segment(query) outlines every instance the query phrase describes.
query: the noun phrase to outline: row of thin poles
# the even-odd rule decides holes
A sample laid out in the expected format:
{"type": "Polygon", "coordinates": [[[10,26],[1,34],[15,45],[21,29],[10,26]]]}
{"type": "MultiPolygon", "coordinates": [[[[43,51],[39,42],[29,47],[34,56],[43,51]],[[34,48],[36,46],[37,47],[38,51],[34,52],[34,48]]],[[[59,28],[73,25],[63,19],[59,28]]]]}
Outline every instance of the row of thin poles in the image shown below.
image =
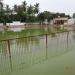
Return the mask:
{"type": "MultiPolygon", "coordinates": [[[[12,72],[15,68],[15,70],[24,68],[25,66],[26,68],[29,67],[29,66],[34,64],[40,62],[45,59],[44,53],[45,55],[45,50],[41,49],[43,48],[43,43],[38,43],[41,41],[37,38],[40,38],[40,36],[37,37],[31,37],[18,39],[14,40],[15,39],[11,40],[6,40],[0,41],[0,46],[1,44],[0,51],[1,49],[0,57],[1,55],[0,59],[1,63],[0,61],[0,66],[3,62],[4,64],[3,63],[2,67],[4,66],[4,68],[1,68],[4,70],[3,71],[1,69],[0,68],[0,73],[2,71],[2,72],[6,71],[10,66],[10,68],[9,73],[11,71],[12,72]],[[6,60],[8,63],[6,65],[6,60]],[[8,58],[10,60],[7,61],[8,58]],[[4,69],[5,68],[7,67],[7,69],[4,69]],[[9,66],[6,66],[7,65],[9,66]]],[[[45,42],[45,37],[41,40],[45,42]]]]}
{"type": "MultiPolygon", "coordinates": [[[[10,40],[0,41],[0,52],[1,50],[0,55],[0,64],[1,68],[0,69],[0,74],[2,72],[3,74],[4,70],[6,73],[6,71],[9,72],[13,72],[13,71],[22,69],[27,68],[34,64],[41,62],[44,60],[48,59],[49,57],[48,58],[49,54],[50,50],[51,50],[49,46],[49,42],[50,42],[49,40],[51,37],[49,39],[48,35],[44,35],[42,36],[38,36],[32,37],[22,38],[10,40]],[[7,71],[8,67],[10,69],[7,71]]],[[[66,35],[66,40],[67,44],[66,45],[68,51],[68,46],[69,40],[68,42],[69,38],[69,32],[66,33],[67,37],[66,35]]],[[[60,39],[57,39],[58,43],[59,41],[58,40],[60,39]]]]}

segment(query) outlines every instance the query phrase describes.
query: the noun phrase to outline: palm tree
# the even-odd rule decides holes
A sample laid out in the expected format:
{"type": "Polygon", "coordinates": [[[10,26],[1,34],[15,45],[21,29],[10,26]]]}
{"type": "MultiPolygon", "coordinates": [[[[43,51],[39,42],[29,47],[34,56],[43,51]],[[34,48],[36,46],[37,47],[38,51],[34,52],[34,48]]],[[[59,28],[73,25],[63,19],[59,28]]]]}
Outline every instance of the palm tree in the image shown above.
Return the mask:
{"type": "Polygon", "coordinates": [[[5,24],[4,13],[3,3],[2,0],[0,0],[0,22],[3,22],[5,26],[5,24]]]}
{"type": "Polygon", "coordinates": [[[2,0],[0,0],[0,13],[4,12],[3,11],[3,5],[2,0]]]}
{"type": "Polygon", "coordinates": [[[25,0],[22,4],[23,9],[22,7],[24,13],[26,13],[27,9],[27,4],[25,0]]]}
{"type": "Polygon", "coordinates": [[[30,16],[32,16],[34,12],[33,13],[34,9],[33,11],[33,6],[31,4],[29,7],[28,5],[27,14],[30,16]]]}
{"type": "Polygon", "coordinates": [[[9,17],[10,13],[10,9],[9,5],[6,5],[6,13],[9,17]]]}
{"type": "Polygon", "coordinates": [[[17,14],[18,6],[16,5],[15,4],[13,9],[15,13],[16,12],[17,14]]]}
{"type": "Polygon", "coordinates": [[[36,3],[34,6],[34,14],[38,14],[39,10],[39,3],[36,3]]]}
{"type": "Polygon", "coordinates": [[[27,19],[30,23],[32,21],[34,14],[34,9],[32,8],[34,8],[31,4],[29,7],[28,5],[27,12],[27,19]]]}

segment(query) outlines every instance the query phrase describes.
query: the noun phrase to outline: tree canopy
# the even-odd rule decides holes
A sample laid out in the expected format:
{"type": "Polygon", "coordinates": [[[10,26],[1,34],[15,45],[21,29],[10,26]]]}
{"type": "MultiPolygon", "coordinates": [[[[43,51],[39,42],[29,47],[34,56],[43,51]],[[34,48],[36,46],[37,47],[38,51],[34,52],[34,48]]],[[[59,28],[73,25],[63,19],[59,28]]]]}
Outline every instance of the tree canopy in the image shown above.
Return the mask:
{"type": "Polygon", "coordinates": [[[53,19],[54,18],[58,17],[58,16],[62,17],[66,17],[70,18],[70,16],[65,14],[66,13],[54,13],[49,11],[45,11],[41,12],[39,8],[39,5],[41,4],[37,3],[36,3],[33,5],[30,4],[29,6],[26,1],[24,1],[20,4],[22,5],[19,5],[15,4],[12,8],[12,10],[9,5],[6,5],[6,7],[4,7],[2,2],[0,2],[0,23],[5,23],[15,21],[28,22],[42,22],[46,19],[49,21],[53,19]]]}

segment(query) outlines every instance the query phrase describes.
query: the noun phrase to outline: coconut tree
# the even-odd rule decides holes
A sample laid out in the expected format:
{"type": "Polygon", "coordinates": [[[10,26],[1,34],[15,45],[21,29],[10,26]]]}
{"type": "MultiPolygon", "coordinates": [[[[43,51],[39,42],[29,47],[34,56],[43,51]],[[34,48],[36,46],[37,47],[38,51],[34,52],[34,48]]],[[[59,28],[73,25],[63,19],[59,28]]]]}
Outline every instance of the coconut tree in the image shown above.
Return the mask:
{"type": "Polygon", "coordinates": [[[24,13],[26,13],[27,9],[27,4],[25,0],[22,4],[22,8],[24,13]]]}
{"type": "Polygon", "coordinates": [[[39,3],[36,3],[34,6],[34,14],[38,14],[39,10],[39,3]]]}
{"type": "Polygon", "coordinates": [[[10,9],[9,5],[6,5],[6,15],[8,15],[9,17],[10,13],[10,9]]]}
{"type": "Polygon", "coordinates": [[[11,18],[10,17],[12,13],[12,11],[9,6],[10,5],[6,5],[6,9],[5,12],[6,20],[5,18],[6,22],[11,22],[11,18]]]}
{"type": "Polygon", "coordinates": [[[4,11],[3,10],[3,5],[2,0],[0,0],[0,12],[4,11]]]}
{"type": "Polygon", "coordinates": [[[0,16],[2,16],[4,12],[3,9],[3,5],[2,0],[0,0],[0,16]]]}
{"type": "Polygon", "coordinates": [[[16,12],[17,13],[18,6],[16,5],[15,4],[13,9],[15,13],[16,12]]]}
{"type": "Polygon", "coordinates": [[[30,23],[33,19],[34,13],[34,9],[32,8],[34,8],[31,4],[29,7],[28,5],[27,12],[27,18],[29,22],[30,20],[30,23]]]}
{"type": "Polygon", "coordinates": [[[31,4],[29,7],[28,5],[27,14],[31,16],[32,16],[34,12],[33,11],[33,6],[31,4]]]}
{"type": "Polygon", "coordinates": [[[3,3],[2,0],[0,0],[0,22],[4,23],[5,22],[4,15],[5,12],[4,11],[3,3]]]}

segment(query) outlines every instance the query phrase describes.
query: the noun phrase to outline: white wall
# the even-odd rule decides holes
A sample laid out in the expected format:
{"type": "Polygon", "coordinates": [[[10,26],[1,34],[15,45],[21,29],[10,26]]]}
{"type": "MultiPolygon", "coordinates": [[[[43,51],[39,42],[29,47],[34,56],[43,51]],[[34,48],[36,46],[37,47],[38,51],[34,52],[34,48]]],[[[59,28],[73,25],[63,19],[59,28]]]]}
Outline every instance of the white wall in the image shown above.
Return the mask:
{"type": "Polygon", "coordinates": [[[24,27],[23,27],[25,23],[21,23],[20,21],[13,21],[13,23],[8,23],[5,25],[9,26],[9,30],[15,31],[16,33],[16,31],[20,31],[24,29],[24,27]]]}
{"type": "Polygon", "coordinates": [[[68,20],[68,25],[73,25],[74,23],[74,19],[73,18],[68,20]]]}

